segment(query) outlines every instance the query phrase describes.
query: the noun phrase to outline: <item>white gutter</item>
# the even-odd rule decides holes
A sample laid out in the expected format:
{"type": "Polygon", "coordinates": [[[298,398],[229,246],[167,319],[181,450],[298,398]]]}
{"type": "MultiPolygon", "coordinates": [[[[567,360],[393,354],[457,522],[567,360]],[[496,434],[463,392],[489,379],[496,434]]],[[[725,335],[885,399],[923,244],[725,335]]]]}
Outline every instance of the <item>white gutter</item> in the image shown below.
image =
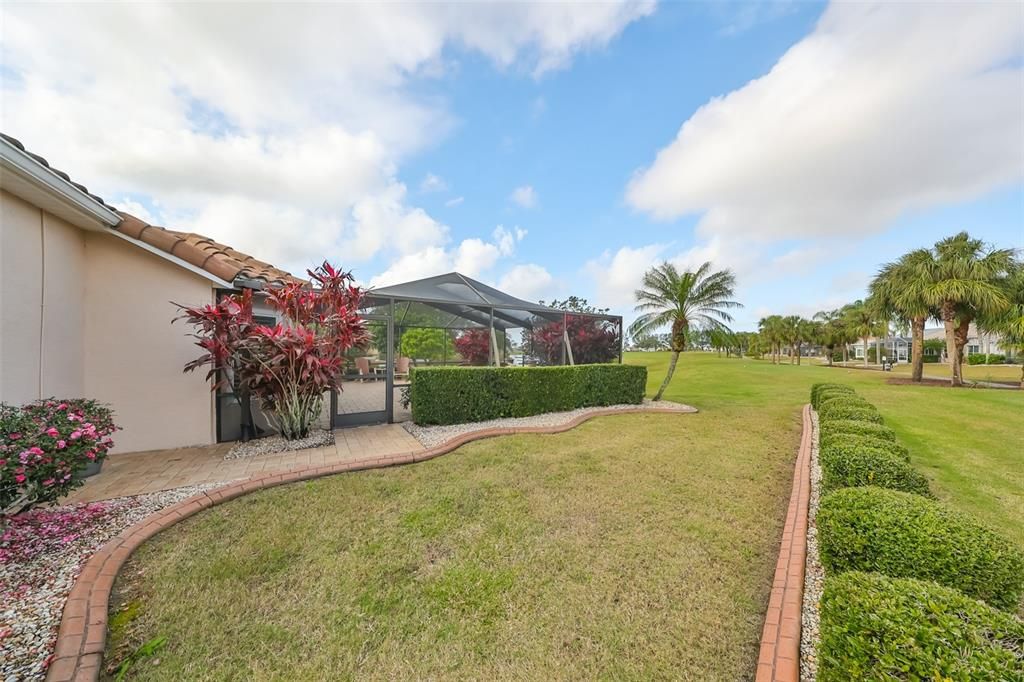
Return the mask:
{"type": "Polygon", "coordinates": [[[126,241],[140,248],[210,281],[219,287],[227,289],[235,289],[236,287],[231,283],[226,281],[199,267],[163,250],[149,244],[143,241],[120,232],[115,229],[111,229],[106,233],[126,241]]]}
{"type": "Polygon", "coordinates": [[[72,209],[92,219],[110,227],[115,226],[121,222],[121,218],[118,214],[87,194],[19,148],[5,139],[0,138],[0,166],[4,171],[13,173],[25,181],[49,193],[72,209]]]}

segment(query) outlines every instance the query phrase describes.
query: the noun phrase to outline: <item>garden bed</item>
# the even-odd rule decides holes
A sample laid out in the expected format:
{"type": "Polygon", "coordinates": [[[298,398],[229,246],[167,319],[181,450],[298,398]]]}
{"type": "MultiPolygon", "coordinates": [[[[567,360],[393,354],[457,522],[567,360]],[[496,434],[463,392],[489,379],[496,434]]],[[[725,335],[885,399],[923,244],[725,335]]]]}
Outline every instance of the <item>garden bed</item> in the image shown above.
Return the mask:
{"type": "Polygon", "coordinates": [[[13,517],[0,539],[0,630],[0,679],[24,682],[44,679],[53,650],[66,599],[83,565],[96,550],[117,534],[155,512],[196,494],[226,484],[218,483],[184,487],[155,493],[49,508],[37,508],[13,517]]]}
{"type": "Polygon", "coordinates": [[[335,441],[333,430],[317,429],[312,431],[304,438],[289,440],[277,435],[235,443],[225,455],[224,460],[242,459],[259,456],[333,445],[335,441]]]}

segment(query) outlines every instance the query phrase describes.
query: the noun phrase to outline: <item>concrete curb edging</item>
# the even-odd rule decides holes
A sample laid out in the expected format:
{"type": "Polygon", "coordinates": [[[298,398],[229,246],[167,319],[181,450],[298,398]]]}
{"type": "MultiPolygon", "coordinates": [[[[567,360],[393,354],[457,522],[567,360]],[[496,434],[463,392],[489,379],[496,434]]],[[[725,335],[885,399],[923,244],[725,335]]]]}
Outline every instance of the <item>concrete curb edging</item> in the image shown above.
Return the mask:
{"type": "Polygon", "coordinates": [[[805,405],[802,414],[803,423],[801,441],[796,461],[791,494],[762,635],[755,682],[798,682],[800,678],[800,649],[804,577],[807,549],[808,512],[810,495],[810,465],[813,430],[809,405],[805,405]]]}
{"type": "Polygon", "coordinates": [[[64,607],[53,656],[46,674],[46,682],[94,682],[100,678],[106,642],[110,594],[118,572],[132,553],[144,542],[161,531],[198,512],[254,491],[345,472],[380,468],[425,461],[448,453],[470,442],[503,435],[526,434],[553,434],[568,431],[593,418],[626,414],[693,414],[697,409],[642,408],[626,409],[595,410],[558,426],[489,428],[462,434],[434,447],[421,451],[273,472],[198,494],[151,515],[112,538],[87,560],[73,586],[64,607]]]}

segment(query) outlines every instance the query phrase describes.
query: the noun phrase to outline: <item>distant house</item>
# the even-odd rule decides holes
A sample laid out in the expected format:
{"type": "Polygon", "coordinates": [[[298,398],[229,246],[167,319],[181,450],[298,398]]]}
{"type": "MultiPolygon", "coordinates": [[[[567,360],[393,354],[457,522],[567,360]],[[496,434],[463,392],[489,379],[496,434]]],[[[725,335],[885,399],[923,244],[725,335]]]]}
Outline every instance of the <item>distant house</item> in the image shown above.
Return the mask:
{"type": "Polygon", "coordinates": [[[123,429],[116,437],[116,451],[134,451],[213,443],[231,436],[218,432],[218,400],[200,374],[183,374],[182,367],[200,353],[185,326],[169,324],[178,311],[171,302],[195,305],[211,303],[226,292],[297,280],[291,274],[198,234],[179,232],[152,225],[113,208],[13,138],[0,134],[0,401],[18,404],[45,397],[92,397],[111,404],[123,429]]]}
{"type": "MultiPolygon", "coordinates": [[[[978,354],[1005,355],[1012,358],[1012,351],[1001,347],[1001,337],[997,334],[979,333],[975,325],[971,323],[968,333],[968,342],[964,349],[965,355],[978,354]]],[[[868,342],[868,349],[882,348],[881,357],[901,362],[909,362],[911,357],[912,343],[911,336],[894,336],[886,338],[869,337],[868,342]]],[[[943,327],[925,329],[924,334],[925,345],[924,356],[937,356],[944,362],[945,351],[930,346],[938,346],[927,342],[932,341],[945,342],[945,331],[943,327]]],[[[863,342],[859,340],[849,345],[850,358],[863,360],[864,354],[863,342]]]]}

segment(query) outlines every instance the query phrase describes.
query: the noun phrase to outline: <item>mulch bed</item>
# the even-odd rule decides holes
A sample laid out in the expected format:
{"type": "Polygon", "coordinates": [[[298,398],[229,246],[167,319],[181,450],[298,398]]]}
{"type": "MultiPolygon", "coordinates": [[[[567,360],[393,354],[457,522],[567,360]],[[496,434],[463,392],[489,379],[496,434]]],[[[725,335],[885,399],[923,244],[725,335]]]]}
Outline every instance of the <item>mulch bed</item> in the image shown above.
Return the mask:
{"type": "MultiPolygon", "coordinates": [[[[952,388],[949,380],[929,379],[923,379],[919,382],[914,382],[910,377],[891,377],[887,379],[886,383],[892,385],[920,385],[944,388],[952,388]]],[[[991,387],[972,384],[965,384],[964,388],[970,388],[984,390],[1004,390],[1002,389],[994,389],[991,387]]],[[[989,383],[998,383],[1009,388],[1016,388],[1019,390],[1019,385],[1008,382],[1000,382],[990,381],[989,383]]]]}

